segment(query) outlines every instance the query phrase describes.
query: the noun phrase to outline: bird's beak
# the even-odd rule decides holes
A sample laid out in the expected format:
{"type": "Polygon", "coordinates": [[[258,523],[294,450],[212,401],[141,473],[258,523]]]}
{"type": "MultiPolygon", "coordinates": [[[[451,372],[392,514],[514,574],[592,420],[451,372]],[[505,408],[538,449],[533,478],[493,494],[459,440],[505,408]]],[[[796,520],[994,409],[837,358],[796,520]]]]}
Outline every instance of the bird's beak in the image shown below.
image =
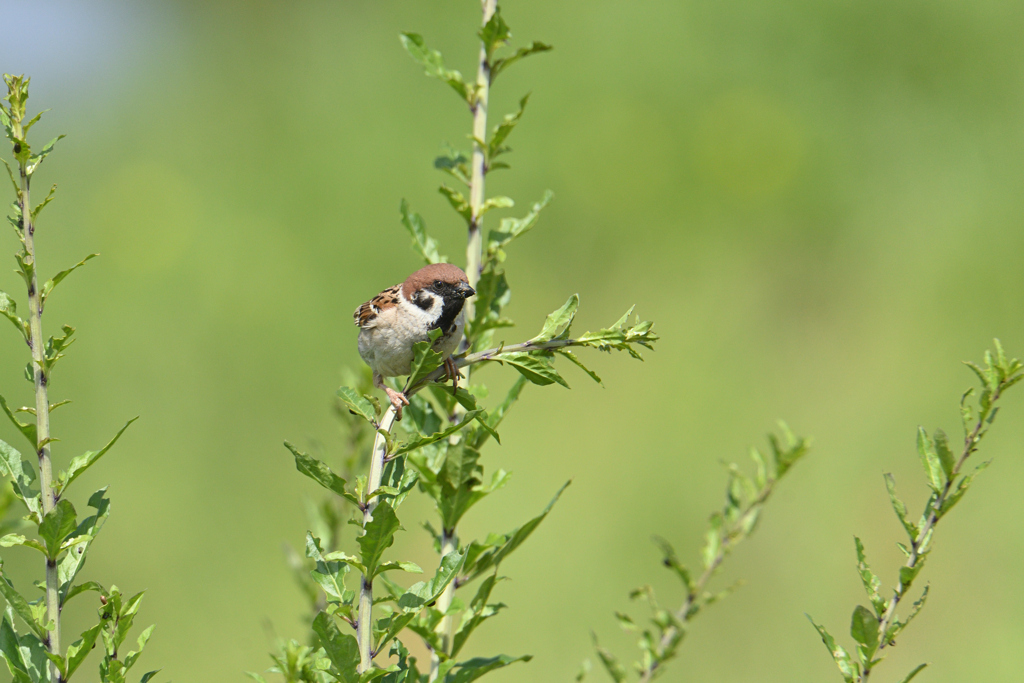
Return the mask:
{"type": "Polygon", "coordinates": [[[458,290],[464,298],[468,298],[475,295],[476,291],[467,283],[461,281],[458,286],[458,290]]]}

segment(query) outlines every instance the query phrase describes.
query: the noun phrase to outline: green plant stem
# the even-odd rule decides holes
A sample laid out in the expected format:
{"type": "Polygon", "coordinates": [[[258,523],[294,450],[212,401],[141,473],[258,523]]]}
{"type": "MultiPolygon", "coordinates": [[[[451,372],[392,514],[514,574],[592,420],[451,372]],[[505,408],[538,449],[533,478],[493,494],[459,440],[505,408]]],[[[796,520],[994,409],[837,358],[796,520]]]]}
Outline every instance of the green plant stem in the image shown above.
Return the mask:
{"type": "MultiPolygon", "coordinates": [[[[27,256],[33,267],[28,287],[30,337],[36,405],[37,451],[39,464],[42,510],[44,515],[48,514],[56,505],[56,498],[52,484],[52,469],[49,444],[50,440],[49,407],[46,375],[44,371],[44,345],[42,329],[42,300],[37,281],[37,272],[34,243],[34,232],[30,196],[30,179],[26,172],[25,164],[19,164],[21,189],[19,197],[22,221],[22,233],[27,256]]],[[[46,590],[45,597],[47,620],[55,625],[46,638],[48,650],[54,654],[60,655],[60,626],[59,581],[56,560],[46,559],[46,590]]],[[[50,663],[52,681],[62,680],[55,664],[50,663]]]]}
{"type": "MultiPolygon", "coordinates": [[[[452,633],[454,623],[451,617],[444,617],[438,627],[442,637],[442,650],[447,653],[451,649],[452,633]]],[[[443,557],[449,553],[456,551],[458,547],[458,540],[454,530],[443,530],[441,541],[441,556],[443,557]]],[[[455,581],[453,580],[437,600],[436,606],[439,611],[443,613],[447,612],[450,607],[454,597],[455,581]]],[[[431,667],[428,679],[429,682],[436,681],[439,675],[440,659],[437,653],[431,651],[431,667]]]]}
{"type": "MultiPolygon", "coordinates": [[[[467,278],[471,287],[476,288],[480,278],[482,266],[482,218],[481,211],[485,198],[485,178],[487,171],[485,149],[480,145],[486,141],[487,133],[487,119],[491,68],[488,60],[486,46],[481,42],[473,110],[473,148],[471,164],[470,200],[471,218],[468,233],[466,267],[467,278]]],[[[481,0],[482,14],[482,25],[486,25],[495,12],[497,0],[481,0]]],[[[465,305],[465,314],[468,320],[474,320],[475,303],[470,298],[465,305]]]]}
{"type": "MultiPolygon", "coordinates": [[[[914,568],[930,543],[932,532],[938,520],[940,511],[948,498],[954,482],[967,459],[977,448],[985,421],[991,413],[991,408],[980,416],[971,432],[965,436],[963,451],[940,493],[932,504],[928,517],[911,545],[910,554],[904,566],[908,568],[914,568]]],[[[876,652],[880,653],[889,644],[886,634],[895,618],[896,609],[908,587],[900,581],[879,622],[879,646],[876,652]]],[[[1001,396],[1003,387],[1001,383],[992,396],[990,406],[995,404],[1001,396]]],[[[872,669],[866,666],[858,683],[867,683],[872,669]]]]}
{"type": "MultiPolygon", "coordinates": [[[[550,350],[583,345],[583,343],[575,339],[557,339],[544,342],[535,342],[529,341],[513,345],[502,346],[452,359],[458,369],[490,361],[497,361],[500,354],[505,353],[550,350]]],[[[445,373],[443,367],[436,370],[405,391],[407,396],[412,395],[428,384],[438,381],[445,373]]]]}
{"type": "MultiPolygon", "coordinates": [[[[744,523],[752,515],[758,514],[758,511],[772,493],[776,480],[772,479],[768,481],[755,498],[723,535],[718,551],[699,578],[693,584],[680,607],[674,614],[674,619],[678,626],[670,626],[664,633],[659,643],[658,653],[664,653],[683,636],[683,628],[690,620],[693,615],[691,611],[699,598],[703,595],[707,584],[719,567],[733,544],[733,532],[743,527],[744,523]]],[[[653,678],[661,662],[665,660],[650,662],[640,673],[640,683],[649,683],[653,678]]]]}
{"type": "MultiPolygon", "coordinates": [[[[366,672],[372,665],[373,625],[372,612],[373,604],[372,579],[364,575],[361,582],[357,622],[357,639],[360,656],[359,673],[366,672]]],[[[378,489],[381,483],[384,461],[387,451],[387,441],[379,432],[375,440],[371,457],[366,490],[368,494],[378,489]]],[[[380,430],[390,433],[395,421],[395,409],[389,406],[379,425],[380,430]]],[[[379,496],[375,496],[366,503],[364,512],[363,529],[371,521],[379,496]]]]}

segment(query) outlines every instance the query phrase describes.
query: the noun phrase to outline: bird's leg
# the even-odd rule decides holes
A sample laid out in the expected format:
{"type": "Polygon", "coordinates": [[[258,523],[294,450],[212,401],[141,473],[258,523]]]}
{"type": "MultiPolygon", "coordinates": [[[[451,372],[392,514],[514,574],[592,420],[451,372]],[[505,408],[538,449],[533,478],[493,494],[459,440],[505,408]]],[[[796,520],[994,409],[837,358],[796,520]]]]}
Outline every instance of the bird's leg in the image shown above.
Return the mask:
{"type": "Polygon", "coordinates": [[[376,387],[384,390],[396,412],[396,420],[400,421],[402,418],[402,413],[403,405],[409,405],[409,401],[403,393],[392,389],[384,384],[383,376],[376,372],[373,373],[373,382],[376,387]]]}
{"type": "Polygon", "coordinates": [[[460,376],[459,370],[450,356],[444,360],[444,366],[446,374],[445,380],[451,379],[453,383],[453,395],[457,394],[458,380],[460,376]]]}

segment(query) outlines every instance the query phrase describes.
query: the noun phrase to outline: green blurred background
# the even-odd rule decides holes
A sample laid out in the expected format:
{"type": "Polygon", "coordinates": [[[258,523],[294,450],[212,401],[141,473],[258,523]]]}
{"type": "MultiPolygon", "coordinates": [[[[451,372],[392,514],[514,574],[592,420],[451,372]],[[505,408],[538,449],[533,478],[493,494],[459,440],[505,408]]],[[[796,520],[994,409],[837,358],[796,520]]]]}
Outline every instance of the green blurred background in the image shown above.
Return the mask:
{"type": "MultiPolygon", "coordinates": [[[[720,586],[742,576],[746,587],[701,618],[664,680],[725,682],[839,680],[804,611],[845,636],[852,606],[864,601],[854,567],[852,534],[860,534],[886,583],[894,579],[901,533],[888,505],[881,474],[891,471],[916,510],[925,491],[913,444],[917,424],[958,434],[957,398],[973,379],[959,361],[979,358],[993,335],[1024,356],[1022,233],[1024,150],[1024,5],[1003,0],[675,1],[559,3],[509,0],[503,9],[518,42],[543,39],[557,48],[520,64],[498,81],[491,112],[501,116],[529,89],[534,97],[511,142],[513,171],[493,175],[489,190],[518,199],[517,214],[550,187],[557,196],[535,231],[512,247],[509,265],[519,340],[574,291],[583,298],[578,328],[605,326],[634,302],[664,339],[643,365],[621,356],[588,355],[606,389],[567,367],[571,390],[531,387],[484,463],[515,471],[511,485],[470,514],[466,535],[509,529],[537,513],[566,478],[574,481],[544,526],[503,568],[513,579],[497,595],[512,608],[482,629],[468,654],[534,653],[534,661],[494,674],[493,681],[567,681],[590,653],[590,629],[624,657],[632,646],[611,618],[634,586],[653,582],[670,605],[680,597],[649,536],[661,533],[694,561],[707,514],[721,503],[724,460],[739,459],[780,418],[816,440],[813,452],[784,482],[757,535],[729,560],[720,586]]],[[[440,195],[431,162],[445,141],[464,146],[469,116],[447,87],[426,78],[399,47],[399,31],[418,31],[464,73],[472,71],[478,3],[442,2],[4,2],[0,70],[33,76],[32,109],[51,108],[35,139],[68,134],[37,177],[36,188],[59,182],[59,198],[42,216],[38,237],[41,268],[49,274],[96,250],[103,256],[62,285],[47,310],[48,331],[68,321],[82,337],[56,372],[52,395],[76,401],[55,415],[57,463],[105,442],[131,415],[143,416],[105,460],[81,479],[75,503],[109,482],[114,514],[95,546],[84,576],[148,592],[140,620],[159,625],[140,666],[177,681],[242,681],[242,670],[263,670],[274,635],[301,636],[304,605],[283,560],[282,543],[301,544],[306,527],[302,500],[320,493],[295,471],[282,439],[338,450],[342,438],[330,404],[344,365],[358,366],[352,308],[418,266],[396,212],[405,197],[459,262],[464,231],[440,195]]],[[[928,681],[1016,680],[1024,663],[1023,397],[1011,394],[982,455],[997,460],[941,528],[925,576],[934,586],[926,611],[891,653],[882,680],[895,680],[924,660],[928,681]]],[[[0,337],[0,388],[15,404],[30,402],[23,347],[8,327],[0,337]]],[[[409,502],[397,554],[429,564],[423,502],[409,502]]],[[[21,588],[39,568],[15,548],[3,556],[21,588]]],[[[82,597],[68,628],[84,624],[92,609],[82,597]]],[[[21,294],[16,277],[3,268],[0,289],[21,294]]]]}

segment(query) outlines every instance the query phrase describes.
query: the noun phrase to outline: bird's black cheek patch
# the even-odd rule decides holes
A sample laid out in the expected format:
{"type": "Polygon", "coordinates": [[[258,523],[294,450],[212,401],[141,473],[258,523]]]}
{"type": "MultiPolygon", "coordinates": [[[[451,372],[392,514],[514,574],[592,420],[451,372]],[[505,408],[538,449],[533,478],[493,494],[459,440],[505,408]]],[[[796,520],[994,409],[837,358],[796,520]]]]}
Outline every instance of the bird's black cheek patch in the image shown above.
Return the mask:
{"type": "Polygon", "coordinates": [[[421,292],[422,293],[417,294],[413,301],[420,308],[425,311],[429,310],[432,306],[433,302],[433,298],[421,292]]]}

